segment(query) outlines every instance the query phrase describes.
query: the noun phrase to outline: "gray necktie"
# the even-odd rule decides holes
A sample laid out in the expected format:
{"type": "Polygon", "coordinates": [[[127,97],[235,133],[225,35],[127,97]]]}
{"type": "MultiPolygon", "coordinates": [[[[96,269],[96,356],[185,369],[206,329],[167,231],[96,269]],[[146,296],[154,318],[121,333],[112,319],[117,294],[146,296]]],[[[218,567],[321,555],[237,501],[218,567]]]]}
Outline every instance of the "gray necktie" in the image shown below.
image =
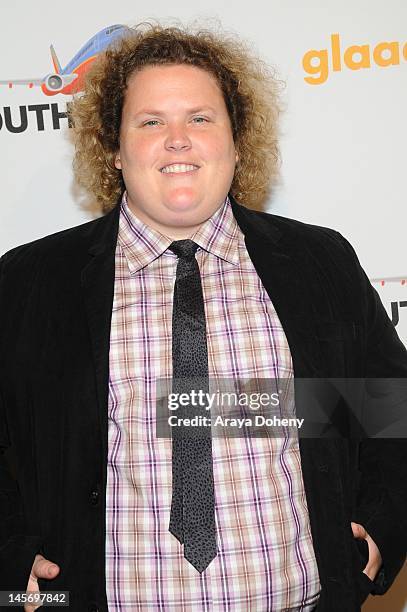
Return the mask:
{"type": "MultiPolygon", "coordinates": [[[[204,426],[172,427],[172,500],[169,530],[184,546],[184,556],[199,572],[203,572],[217,554],[215,516],[215,504],[212,453],[211,427],[204,426]]],[[[205,315],[201,281],[199,269],[195,256],[198,245],[189,239],[174,241],[169,247],[178,257],[174,295],[172,325],[173,381],[173,393],[186,393],[190,394],[192,390],[208,392],[208,363],[205,315]]],[[[210,413],[201,405],[196,406],[188,405],[177,410],[177,417],[198,418],[201,423],[203,417],[210,418],[210,413]]]]}

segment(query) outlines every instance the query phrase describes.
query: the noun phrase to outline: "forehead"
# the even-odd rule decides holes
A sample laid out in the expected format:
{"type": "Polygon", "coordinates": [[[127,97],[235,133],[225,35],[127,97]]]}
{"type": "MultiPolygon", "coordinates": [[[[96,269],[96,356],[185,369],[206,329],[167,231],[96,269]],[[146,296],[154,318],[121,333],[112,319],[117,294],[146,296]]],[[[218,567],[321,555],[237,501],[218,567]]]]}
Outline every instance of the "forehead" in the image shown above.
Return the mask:
{"type": "Polygon", "coordinates": [[[164,101],[170,96],[181,97],[185,99],[189,97],[204,98],[209,98],[212,100],[223,100],[222,93],[215,77],[204,69],[198,67],[181,64],[180,65],[148,66],[132,74],[129,79],[126,94],[126,98],[131,97],[133,101],[151,99],[152,97],[160,99],[164,101]]]}

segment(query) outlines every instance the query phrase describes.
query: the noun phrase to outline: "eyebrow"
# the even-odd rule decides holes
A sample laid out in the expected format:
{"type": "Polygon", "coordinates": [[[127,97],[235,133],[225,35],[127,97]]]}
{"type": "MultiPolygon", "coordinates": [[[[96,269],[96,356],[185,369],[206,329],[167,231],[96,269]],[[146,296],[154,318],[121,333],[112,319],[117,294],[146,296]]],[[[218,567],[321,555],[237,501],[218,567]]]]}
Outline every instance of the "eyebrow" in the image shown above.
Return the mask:
{"type": "MultiPolygon", "coordinates": [[[[137,117],[140,115],[155,115],[153,116],[165,114],[165,111],[160,110],[148,109],[142,109],[142,110],[138,112],[133,116],[137,117]]],[[[216,113],[216,111],[213,107],[209,106],[201,106],[203,107],[198,107],[190,109],[187,110],[187,113],[192,114],[201,113],[206,111],[210,111],[214,113],[216,113]]]]}

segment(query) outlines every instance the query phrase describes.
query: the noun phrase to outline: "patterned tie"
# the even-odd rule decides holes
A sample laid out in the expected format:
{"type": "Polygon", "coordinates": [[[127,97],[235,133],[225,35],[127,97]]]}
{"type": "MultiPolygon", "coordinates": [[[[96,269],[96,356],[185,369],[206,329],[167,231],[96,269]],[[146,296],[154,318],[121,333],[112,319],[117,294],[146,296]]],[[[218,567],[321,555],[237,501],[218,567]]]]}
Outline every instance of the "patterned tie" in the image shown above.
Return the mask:
{"type": "MultiPolygon", "coordinates": [[[[175,425],[172,429],[172,500],[169,530],[184,546],[184,557],[200,572],[204,571],[217,554],[215,518],[215,506],[211,430],[210,426],[179,427],[175,425]]],[[[195,255],[198,245],[190,239],[173,241],[169,248],[178,256],[174,293],[172,331],[173,373],[173,393],[186,393],[190,396],[192,390],[208,392],[208,362],[204,305],[200,274],[195,255]]],[[[207,419],[211,414],[203,405],[190,405],[177,409],[176,417],[207,419]]]]}

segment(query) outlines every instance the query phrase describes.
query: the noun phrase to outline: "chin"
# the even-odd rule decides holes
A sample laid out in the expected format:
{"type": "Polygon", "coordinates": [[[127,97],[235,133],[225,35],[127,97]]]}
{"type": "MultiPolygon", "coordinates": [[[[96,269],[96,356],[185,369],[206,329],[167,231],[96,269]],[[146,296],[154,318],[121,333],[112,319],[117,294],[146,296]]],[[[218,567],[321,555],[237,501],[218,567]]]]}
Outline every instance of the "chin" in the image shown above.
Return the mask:
{"type": "Polygon", "coordinates": [[[173,208],[193,206],[195,205],[197,198],[196,194],[190,193],[192,192],[187,193],[183,192],[185,193],[180,193],[174,194],[166,199],[166,203],[169,208],[173,208]]]}
{"type": "Polygon", "coordinates": [[[187,208],[180,208],[177,210],[172,209],[171,220],[168,216],[166,219],[167,223],[169,220],[171,224],[175,226],[186,227],[192,226],[200,224],[208,218],[203,214],[196,210],[191,210],[189,215],[187,208]]]}
{"type": "Polygon", "coordinates": [[[203,208],[195,201],[178,200],[176,201],[171,201],[166,204],[166,208],[169,214],[174,217],[177,217],[182,214],[182,218],[194,216],[203,208]]]}

